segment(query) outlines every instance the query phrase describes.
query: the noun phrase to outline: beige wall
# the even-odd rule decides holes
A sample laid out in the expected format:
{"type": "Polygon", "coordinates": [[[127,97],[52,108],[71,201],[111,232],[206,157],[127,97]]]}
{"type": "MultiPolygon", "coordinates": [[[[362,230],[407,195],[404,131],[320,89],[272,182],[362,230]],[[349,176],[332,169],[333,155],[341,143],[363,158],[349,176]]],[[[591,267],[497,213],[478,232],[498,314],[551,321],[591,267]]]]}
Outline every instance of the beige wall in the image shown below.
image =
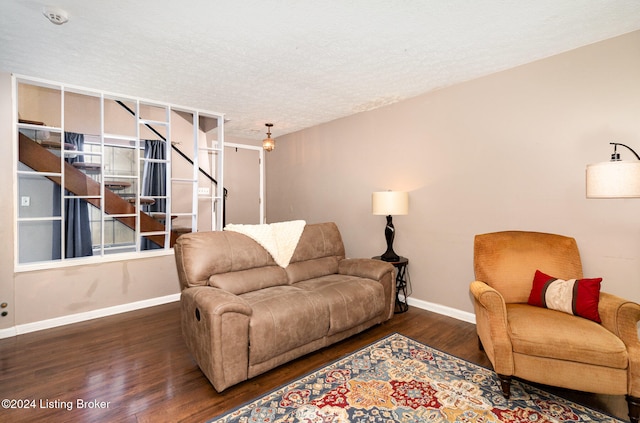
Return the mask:
{"type": "MultiPolygon", "coordinates": [[[[278,138],[276,151],[266,155],[267,217],[269,222],[301,218],[311,222],[336,221],[341,229],[349,256],[372,256],[384,252],[384,217],[370,214],[370,196],[373,191],[391,189],[410,191],[410,215],[394,217],[397,233],[395,251],[410,258],[413,298],[464,311],[472,310],[466,289],[473,278],[472,259],[473,236],[477,233],[506,229],[541,230],[576,236],[582,252],[586,276],[604,276],[604,289],[640,302],[640,200],[587,200],[584,196],[584,165],[608,159],[610,141],[622,142],[640,150],[640,31],[521,67],[431,93],[384,108],[335,121],[278,138]]],[[[8,316],[0,318],[0,329],[177,293],[179,289],[172,256],[167,256],[42,271],[13,273],[14,226],[14,190],[11,184],[0,184],[0,219],[6,224],[0,225],[0,302],[8,302],[8,316]]],[[[0,179],[13,180],[11,81],[9,75],[0,73],[0,179]]]]}
{"type": "MultiPolygon", "coordinates": [[[[585,276],[604,276],[603,289],[640,302],[640,200],[586,200],[584,192],[585,164],[608,160],[613,140],[640,149],[640,31],[547,59],[437,91],[373,111],[362,113],[278,138],[278,148],[267,157],[267,218],[269,222],[301,218],[311,222],[336,221],[341,230],[349,257],[378,255],[384,251],[384,217],[371,215],[371,192],[383,189],[410,191],[410,215],[394,217],[396,231],[395,252],[410,258],[409,269],[413,286],[412,298],[472,313],[467,286],[473,278],[473,238],[475,234],[508,229],[546,231],[575,236],[581,249],[585,276]]],[[[622,158],[632,159],[626,151],[622,158]]]]}

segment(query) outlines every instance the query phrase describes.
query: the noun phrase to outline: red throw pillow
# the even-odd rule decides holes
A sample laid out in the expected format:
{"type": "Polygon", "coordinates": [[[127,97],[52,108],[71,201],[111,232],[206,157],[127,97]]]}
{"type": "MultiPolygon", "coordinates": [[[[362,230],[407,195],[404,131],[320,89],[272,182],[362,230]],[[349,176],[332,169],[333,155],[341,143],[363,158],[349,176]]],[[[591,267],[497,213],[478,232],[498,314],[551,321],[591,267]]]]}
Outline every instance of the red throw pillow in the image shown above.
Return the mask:
{"type": "Polygon", "coordinates": [[[561,280],[537,270],[534,277],[533,284],[528,303],[531,305],[552,309],[579,316],[601,323],[601,321],[598,311],[599,297],[602,278],[561,280]]]}

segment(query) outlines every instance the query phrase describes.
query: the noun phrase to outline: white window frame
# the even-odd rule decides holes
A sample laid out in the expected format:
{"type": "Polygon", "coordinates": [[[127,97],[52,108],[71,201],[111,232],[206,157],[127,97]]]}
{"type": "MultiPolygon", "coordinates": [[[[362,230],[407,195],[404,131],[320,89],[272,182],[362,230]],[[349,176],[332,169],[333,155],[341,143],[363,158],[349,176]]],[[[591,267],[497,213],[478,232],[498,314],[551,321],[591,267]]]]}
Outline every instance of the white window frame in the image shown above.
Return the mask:
{"type": "MultiPolygon", "coordinates": [[[[18,170],[18,137],[20,128],[28,128],[28,124],[19,124],[18,111],[18,85],[23,84],[60,90],[61,100],[61,126],[50,129],[64,135],[64,94],[68,92],[100,98],[101,120],[100,138],[103,146],[105,137],[104,122],[104,107],[105,99],[111,100],[116,99],[136,104],[136,113],[137,129],[135,139],[137,149],[141,146],[140,126],[146,123],[166,125],[167,153],[167,178],[166,211],[168,216],[184,216],[191,217],[191,227],[194,231],[203,225],[199,211],[203,201],[210,205],[210,221],[203,224],[210,230],[223,230],[224,192],[223,170],[224,138],[224,114],[118,94],[20,75],[12,74],[13,141],[15,146],[13,164],[13,196],[15,205],[13,226],[14,232],[14,270],[18,272],[134,259],[173,254],[173,249],[169,244],[171,233],[171,219],[167,219],[165,231],[165,248],[155,250],[140,250],[141,236],[157,233],[144,233],[140,231],[140,221],[138,217],[135,230],[136,252],[104,253],[104,234],[101,234],[100,254],[86,257],[64,258],[64,241],[61,239],[61,258],[34,262],[19,263],[20,222],[29,219],[20,217],[19,210],[20,204],[18,184],[19,175],[25,173],[18,170]],[[171,165],[171,120],[172,112],[181,112],[193,115],[193,151],[184,153],[191,154],[193,174],[190,178],[172,178],[171,165]],[[183,213],[172,213],[171,187],[174,183],[191,185],[191,212],[183,213]],[[199,194],[199,183],[203,178],[199,174],[200,156],[208,156],[208,162],[212,175],[218,181],[210,195],[199,194]],[[140,104],[166,109],[166,119],[162,122],[147,122],[141,118],[139,108],[140,104]],[[199,130],[200,119],[214,119],[216,123],[211,140],[207,140],[208,136],[199,130]]],[[[138,164],[136,207],[139,211],[141,176],[138,164]]],[[[102,168],[101,189],[101,208],[104,216],[104,180],[106,176],[102,168]]],[[[42,172],[35,171],[34,175],[44,176],[42,172]]],[[[61,178],[64,185],[64,170],[61,178]]],[[[65,158],[61,153],[61,164],[65,158]]],[[[55,220],[53,216],[44,220],[55,220]]],[[[104,219],[101,231],[104,233],[104,219]]]]}

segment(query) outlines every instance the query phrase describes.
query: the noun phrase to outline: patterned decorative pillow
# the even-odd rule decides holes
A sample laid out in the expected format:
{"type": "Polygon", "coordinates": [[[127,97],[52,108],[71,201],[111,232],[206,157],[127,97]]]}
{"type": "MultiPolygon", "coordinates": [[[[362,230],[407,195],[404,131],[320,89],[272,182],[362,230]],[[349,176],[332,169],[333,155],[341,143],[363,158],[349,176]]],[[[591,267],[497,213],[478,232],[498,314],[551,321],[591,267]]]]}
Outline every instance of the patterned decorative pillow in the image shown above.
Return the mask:
{"type": "Polygon", "coordinates": [[[552,309],[579,316],[601,323],[601,321],[598,311],[599,297],[602,278],[562,280],[548,275],[538,270],[537,270],[534,277],[532,289],[529,298],[528,303],[531,305],[552,309]]]}

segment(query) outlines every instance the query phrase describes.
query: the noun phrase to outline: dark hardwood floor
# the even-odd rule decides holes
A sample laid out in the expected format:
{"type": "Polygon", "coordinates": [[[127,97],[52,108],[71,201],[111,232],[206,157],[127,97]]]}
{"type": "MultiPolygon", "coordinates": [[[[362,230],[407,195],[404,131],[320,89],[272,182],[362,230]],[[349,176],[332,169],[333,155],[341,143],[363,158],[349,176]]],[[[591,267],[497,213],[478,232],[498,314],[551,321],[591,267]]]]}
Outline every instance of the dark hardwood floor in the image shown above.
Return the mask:
{"type": "MultiPolygon", "coordinates": [[[[0,399],[15,400],[13,404],[33,407],[18,409],[0,409],[0,421],[23,422],[45,421],[50,422],[106,421],[111,422],[203,422],[364,346],[390,333],[398,332],[431,346],[484,366],[489,366],[489,361],[479,349],[474,325],[412,307],[407,313],[396,315],[392,320],[332,346],[299,359],[217,394],[187,352],[181,335],[178,302],[164,305],[0,340],[0,399]]],[[[554,390],[558,394],[627,420],[627,407],[624,398],[554,390]]]]}

